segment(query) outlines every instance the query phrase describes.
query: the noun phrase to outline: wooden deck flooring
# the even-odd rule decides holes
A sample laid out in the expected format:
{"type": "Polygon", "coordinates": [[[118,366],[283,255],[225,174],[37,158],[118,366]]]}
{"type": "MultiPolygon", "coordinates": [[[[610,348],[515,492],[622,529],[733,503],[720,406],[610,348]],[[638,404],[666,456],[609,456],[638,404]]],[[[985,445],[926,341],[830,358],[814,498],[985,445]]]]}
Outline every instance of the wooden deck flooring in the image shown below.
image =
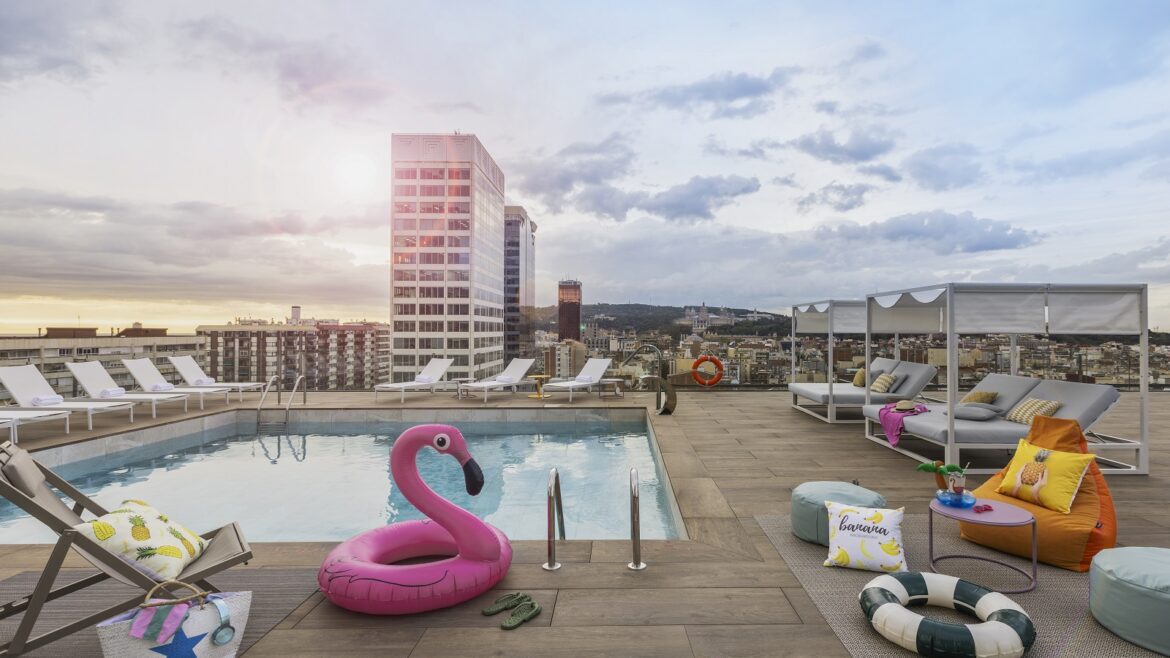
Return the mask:
{"type": "MultiPolygon", "coordinates": [[[[628,571],[629,543],[614,541],[567,541],[557,550],[564,567],[558,572],[544,572],[543,542],[516,542],[515,561],[506,579],[484,601],[507,591],[528,591],[545,607],[541,616],[513,633],[497,629],[499,618],[479,615],[483,600],[429,614],[397,618],[370,617],[340,611],[315,593],[248,652],[247,656],[503,656],[845,656],[845,650],[752,517],[761,514],[787,514],[792,488],[807,480],[856,479],[887,496],[891,505],[924,514],[932,486],[928,476],[914,472],[912,460],[863,439],[860,425],[827,425],[788,408],[788,395],[779,392],[681,393],[676,415],[651,419],[689,538],[684,541],[647,541],[643,553],[649,568],[641,573],[628,571]]],[[[1121,544],[1170,546],[1170,394],[1151,395],[1152,476],[1111,476],[1109,480],[1117,505],[1121,544]]],[[[319,565],[331,543],[259,543],[252,568],[319,565]]],[[[33,449],[125,430],[125,421],[98,416],[94,432],[74,432],[67,438],[36,425],[22,429],[22,446],[33,449]]],[[[42,566],[49,549],[43,546],[0,546],[0,577],[42,566]]],[[[1131,435],[1135,433],[1136,396],[1127,394],[1098,429],[1131,435]]],[[[323,408],[374,407],[369,393],[310,393],[308,406],[323,408]]],[[[437,394],[407,396],[408,407],[443,408],[481,408],[483,404],[437,394]]],[[[623,398],[578,397],[572,407],[651,405],[649,394],[628,394],[623,398]]],[[[499,395],[489,407],[526,407],[540,404],[521,396],[499,395]]],[[[156,420],[139,420],[134,427],[192,416],[168,412],[156,420]]],[[[566,406],[563,394],[543,406],[566,406]]],[[[223,403],[209,403],[206,413],[223,411],[223,403]]],[[[377,407],[398,407],[398,401],[385,398],[377,407]]],[[[233,406],[255,408],[255,396],[233,406]]]]}

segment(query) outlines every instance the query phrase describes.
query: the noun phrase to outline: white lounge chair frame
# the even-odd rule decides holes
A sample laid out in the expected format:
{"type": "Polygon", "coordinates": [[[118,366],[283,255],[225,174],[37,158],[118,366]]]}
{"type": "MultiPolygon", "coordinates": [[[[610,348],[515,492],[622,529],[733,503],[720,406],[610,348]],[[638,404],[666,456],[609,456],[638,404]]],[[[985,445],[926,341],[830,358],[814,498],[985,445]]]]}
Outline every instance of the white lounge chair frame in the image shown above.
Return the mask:
{"type": "Polygon", "coordinates": [[[168,384],[165,378],[149,358],[140,358],[138,359],[121,359],[123,363],[142,391],[150,393],[168,393],[179,394],[184,393],[198,396],[200,409],[204,409],[204,396],[208,393],[223,393],[225,397],[225,404],[230,404],[230,388],[218,386],[198,387],[175,387],[165,391],[153,391],[155,384],[168,384]]]}
{"type": "MultiPolygon", "coordinates": [[[[1091,452],[1097,453],[1102,472],[1112,474],[1149,474],[1149,387],[1148,288],[1146,284],[1104,284],[946,283],[867,295],[866,359],[869,363],[872,334],[907,333],[944,333],[947,337],[947,364],[958,364],[958,335],[998,333],[1011,336],[1011,374],[1017,375],[1019,362],[1017,334],[1051,334],[1136,335],[1139,339],[1140,438],[1132,439],[1085,431],[1091,452]],[[1132,451],[1136,457],[1134,465],[1102,454],[1111,451],[1132,451]]],[[[962,464],[962,449],[1015,449],[1015,444],[956,442],[954,410],[959,391],[959,368],[947,367],[947,397],[948,431],[944,458],[947,463],[962,464]]],[[[894,447],[875,433],[873,420],[866,418],[865,438],[924,462],[930,459],[901,445],[894,447]]],[[[995,469],[969,469],[972,474],[993,473],[995,469]]]]}
{"type": "Polygon", "coordinates": [[[591,381],[579,381],[575,379],[560,381],[551,381],[543,385],[544,391],[569,391],[569,403],[572,403],[573,392],[578,389],[583,388],[589,391],[594,386],[600,387],[600,381],[604,376],[605,372],[610,366],[612,360],[608,358],[590,358],[576,377],[588,376],[591,381]]]}
{"type": "Polygon", "coordinates": [[[18,443],[19,425],[54,420],[63,420],[65,433],[68,434],[70,430],[70,411],[35,411],[0,407],[0,427],[8,427],[10,439],[14,444],[18,443]]]}
{"type": "Polygon", "coordinates": [[[790,360],[791,375],[789,379],[790,384],[796,379],[798,354],[797,335],[822,334],[827,335],[827,361],[826,368],[829,396],[826,411],[823,415],[808,407],[799,404],[799,395],[792,393],[791,407],[828,423],[863,423],[862,419],[840,419],[837,410],[842,407],[859,408],[859,405],[838,405],[833,398],[833,385],[836,380],[834,350],[835,336],[841,334],[864,334],[866,330],[866,300],[829,300],[793,305],[790,338],[792,354],[790,360]]]}
{"type": "Polygon", "coordinates": [[[212,388],[227,387],[238,392],[239,401],[243,401],[243,391],[260,390],[266,385],[262,382],[216,382],[212,384],[196,384],[197,380],[210,379],[192,356],[188,355],[180,356],[166,356],[183,379],[187,386],[197,388],[212,388]]]}
{"type": "Polygon", "coordinates": [[[377,403],[379,392],[400,391],[400,403],[404,403],[406,390],[415,389],[428,389],[433,394],[438,384],[443,383],[442,379],[454,360],[447,358],[432,358],[418,375],[414,381],[378,384],[374,387],[375,403],[377,403]],[[429,381],[419,381],[420,377],[429,379],[429,381]]]}
{"type": "Polygon", "coordinates": [[[483,402],[486,406],[489,391],[510,388],[514,393],[519,387],[528,383],[524,378],[530,368],[535,363],[535,359],[529,359],[513,358],[503,372],[490,379],[477,382],[472,382],[460,384],[460,390],[469,390],[473,391],[482,390],[484,395],[483,402]],[[505,377],[505,381],[500,380],[505,377]]]}
{"type": "Polygon", "coordinates": [[[157,418],[157,403],[176,402],[182,402],[184,414],[188,411],[188,403],[189,395],[181,393],[133,393],[127,392],[120,396],[112,398],[101,398],[101,390],[118,387],[116,383],[99,361],[89,361],[87,362],[71,362],[65,363],[75,380],[81,385],[89,398],[98,401],[132,401],[149,402],[151,406],[151,418],[157,418]]]}
{"type": "Polygon", "coordinates": [[[36,367],[31,365],[0,367],[0,384],[4,385],[17,402],[15,409],[35,411],[85,411],[87,421],[87,429],[93,430],[93,415],[100,413],[126,410],[129,414],[129,422],[133,423],[133,409],[137,402],[131,401],[118,402],[114,401],[67,400],[59,404],[38,406],[31,403],[34,397],[58,395],[36,367]]]}

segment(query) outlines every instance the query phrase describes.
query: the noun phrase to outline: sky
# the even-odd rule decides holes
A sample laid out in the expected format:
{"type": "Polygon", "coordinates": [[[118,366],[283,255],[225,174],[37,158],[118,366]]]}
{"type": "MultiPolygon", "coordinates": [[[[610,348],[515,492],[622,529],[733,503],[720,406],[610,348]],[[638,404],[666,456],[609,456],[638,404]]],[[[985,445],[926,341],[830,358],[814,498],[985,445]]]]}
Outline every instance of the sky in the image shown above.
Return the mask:
{"type": "Polygon", "coordinates": [[[8,0],[0,16],[0,332],[32,332],[44,326],[168,326],[177,332],[242,316],[282,318],[295,303],[309,316],[386,321],[388,314],[390,135],[398,131],[475,133],[505,171],[507,203],[523,205],[537,224],[537,302],[552,304],[558,278],[580,278],[585,302],[724,305],[782,312],[795,303],[953,281],[1149,283],[1152,327],[1170,330],[1170,2],[699,2],[617,3],[273,1],[188,3],[8,0]]]}

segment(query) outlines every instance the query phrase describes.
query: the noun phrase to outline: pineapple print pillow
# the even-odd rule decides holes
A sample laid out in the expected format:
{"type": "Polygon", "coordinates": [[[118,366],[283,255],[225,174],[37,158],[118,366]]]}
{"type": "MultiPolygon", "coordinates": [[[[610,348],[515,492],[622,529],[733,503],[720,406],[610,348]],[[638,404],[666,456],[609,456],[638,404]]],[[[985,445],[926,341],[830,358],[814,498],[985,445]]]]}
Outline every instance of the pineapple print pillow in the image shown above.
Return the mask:
{"type": "Polygon", "coordinates": [[[96,519],[73,526],[80,532],[158,580],[176,578],[185,567],[201,555],[205,547],[204,540],[146,503],[135,500],[125,500],[121,506],[96,519]]]}
{"type": "Polygon", "coordinates": [[[1091,454],[1065,452],[1039,448],[1021,439],[1004,477],[997,489],[998,493],[1036,504],[1061,513],[1068,514],[1088,467],[1096,458],[1091,454]]]}
{"type": "Polygon", "coordinates": [[[823,566],[833,566],[888,573],[907,571],[906,561],[903,551],[901,525],[904,513],[902,507],[897,510],[870,508],[826,501],[829,532],[829,552],[823,566]]]}

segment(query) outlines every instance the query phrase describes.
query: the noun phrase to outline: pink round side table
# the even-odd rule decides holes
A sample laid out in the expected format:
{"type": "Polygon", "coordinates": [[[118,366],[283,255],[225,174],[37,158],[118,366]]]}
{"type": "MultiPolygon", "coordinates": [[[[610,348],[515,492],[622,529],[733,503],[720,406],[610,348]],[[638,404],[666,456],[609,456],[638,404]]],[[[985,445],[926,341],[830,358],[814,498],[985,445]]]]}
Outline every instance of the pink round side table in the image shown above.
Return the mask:
{"type": "Polygon", "coordinates": [[[947,506],[935,499],[930,502],[928,517],[928,551],[931,571],[938,573],[935,563],[947,559],[960,558],[980,560],[1001,565],[1030,578],[1028,586],[1022,589],[999,590],[1006,594],[1033,591],[1037,586],[1037,525],[1034,515],[1022,508],[999,501],[978,499],[975,505],[991,505],[993,510],[976,514],[971,507],[966,509],[947,506]],[[1031,525],[1032,533],[1032,565],[1031,574],[1015,566],[996,559],[974,555],[954,554],[934,556],[933,518],[935,513],[954,520],[983,525],[1005,527],[1031,525]]]}

